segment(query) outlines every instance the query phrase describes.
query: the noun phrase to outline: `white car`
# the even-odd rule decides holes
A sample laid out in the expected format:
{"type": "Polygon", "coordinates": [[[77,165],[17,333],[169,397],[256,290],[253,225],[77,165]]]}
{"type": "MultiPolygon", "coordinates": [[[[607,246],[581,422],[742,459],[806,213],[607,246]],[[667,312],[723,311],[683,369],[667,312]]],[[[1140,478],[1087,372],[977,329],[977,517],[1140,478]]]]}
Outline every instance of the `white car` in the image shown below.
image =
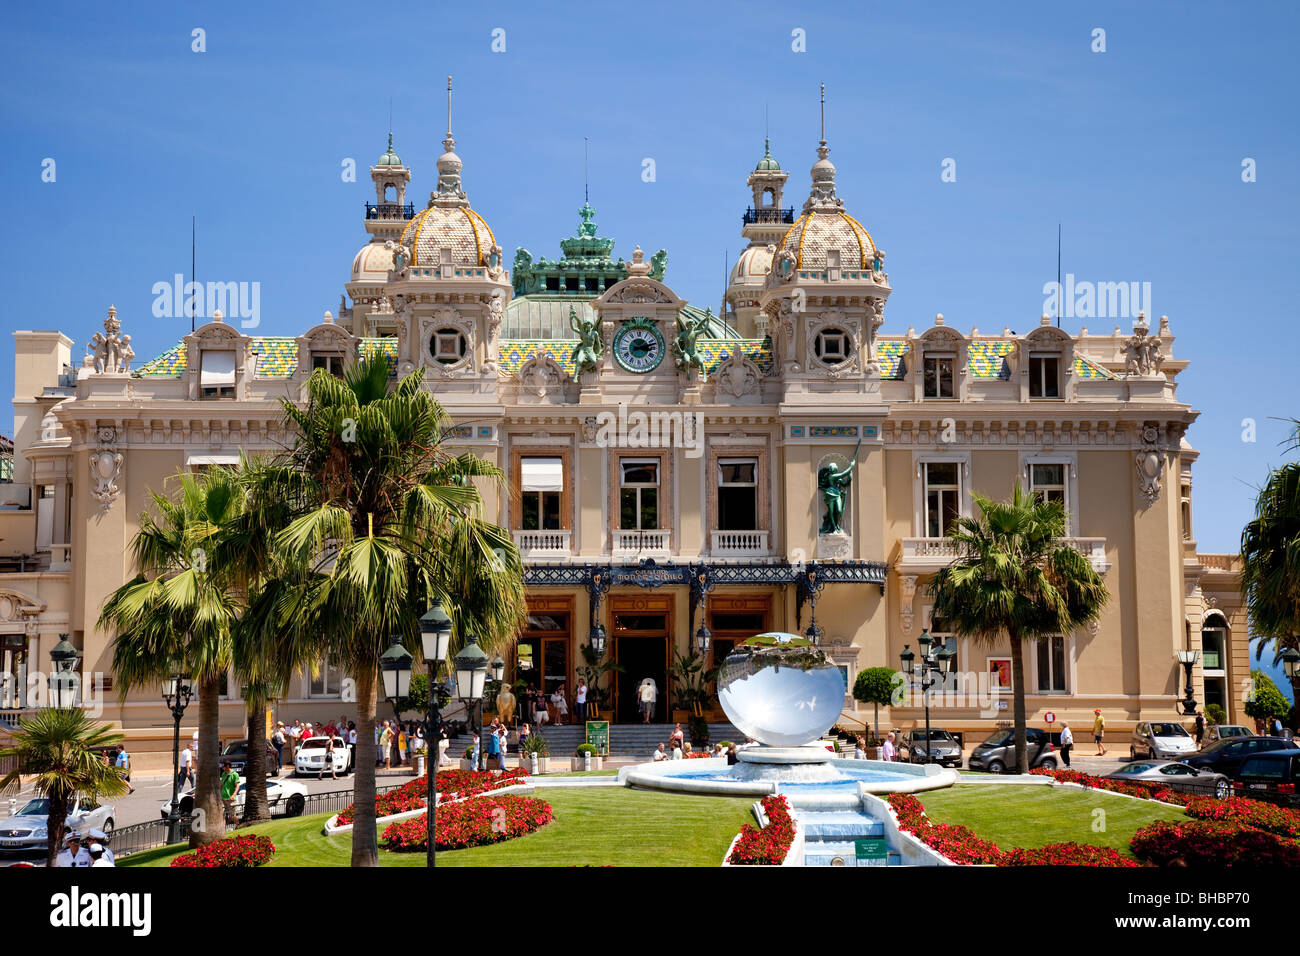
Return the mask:
{"type": "MultiPolygon", "coordinates": [[[[0,818],[0,851],[28,850],[47,847],[48,838],[47,824],[49,809],[49,802],[47,797],[34,797],[12,816],[0,818]]],[[[83,832],[90,829],[101,829],[111,839],[114,824],[114,807],[100,804],[95,798],[79,793],[73,802],[65,822],[65,832],[83,832]]]]}
{"type": "MultiPolygon", "coordinates": [[[[330,770],[330,764],[326,762],[328,736],[310,737],[303,741],[295,757],[295,775],[313,774],[321,776],[330,770]]],[[[350,771],[350,749],[341,737],[336,736],[332,739],[334,748],[332,758],[334,772],[339,775],[347,775],[350,771]]]]}
{"type": "MultiPolygon", "coordinates": [[[[300,784],[287,780],[267,780],[267,798],[269,809],[272,815],[282,812],[285,816],[294,817],[301,815],[305,809],[307,789],[300,784]]],[[[247,780],[241,776],[234,800],[236,814],[242,815],[244,806],[247,780]]],[[[185,815],[191,813],[194,807],[194,797],[193,792],[180,796],[179,805],[180,814],[185,815]]],[[[161,817],[164,821],[168,820],[171,807],[170,798],[161,806],[161,817]]]]}
{"type": "Polygon", "coordinates": [[[1132,734],[1130,748],[1130,760],[1135,760],[1142,756],[1154,760],[1166,759],[1175,761],[1183,759],[1195,753],[1197,749],[1194,739],[1180,723],[1169,721],[1157,721],[1155,722],[1140,722],[1136,725],[1132,734]]]}

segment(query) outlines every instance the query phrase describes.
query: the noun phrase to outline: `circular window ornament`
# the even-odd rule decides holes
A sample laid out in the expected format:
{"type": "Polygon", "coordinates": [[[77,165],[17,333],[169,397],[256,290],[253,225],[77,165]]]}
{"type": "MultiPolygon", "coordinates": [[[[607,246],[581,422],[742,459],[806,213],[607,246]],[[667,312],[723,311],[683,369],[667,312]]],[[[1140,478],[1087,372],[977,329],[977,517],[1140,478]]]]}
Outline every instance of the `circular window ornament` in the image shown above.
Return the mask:
{"type": "Polygon", "coordinates": [[[841,366],[851,358],[853,351],[853,338],[846,330],[836,327],[829,327],[817,332],[813,341],[813,353],[818,362],[828,367],[835,368],[841,366]]]}
{"type": "Polygon", "coordinates": [[[430,338],[429,347],[430,353],[434,361],[446,367],[458,365],[465,360],[467,352],[467,340],[465,335],[461,330],[454,327],[440,327],[433,332],[430,338]]]}

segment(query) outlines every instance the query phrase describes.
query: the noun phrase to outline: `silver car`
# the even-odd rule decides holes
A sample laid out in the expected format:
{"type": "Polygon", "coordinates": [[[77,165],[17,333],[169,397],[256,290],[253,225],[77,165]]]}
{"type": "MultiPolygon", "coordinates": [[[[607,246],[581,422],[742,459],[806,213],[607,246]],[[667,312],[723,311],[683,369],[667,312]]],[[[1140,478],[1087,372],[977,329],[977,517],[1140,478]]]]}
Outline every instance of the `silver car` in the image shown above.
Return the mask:
{"type": "Polygon", "coordinates": [[[1203,746],[1207,747],[1221,740],[1239,737],[1246,737],[1255,736],[1254,730],[1242,725],[1209,725],[1206,730],[1203,746]]]}
{"type": "Polygon", "coordinates": [[[1143,757],[1154,760],[1167,759],[1179,759],[1192,755],[1198,749],[1194,739],[1181,724],[1174,722],[1143,721],[1135,725],[1130,742],[1130,761],[1143,757]]]}
{"type": "Polygon", "coordinates": [[[1129,783],[1148,784],[1182,792],[1208,796],[1221,800],[1233,795],[1232,781],[1223,774],[1208,770],[1199,770],[1181,762],[1165,760],[1140,760],[1123,765],[1104,778],[1129,783]]]}
{"type": "MultiPolygon", "coordinates": [[[[0,818],[0,851],[19,851],[45,848],[47,844],[49,801],[47,797],[34,797],[12,816],[0,818]]],[[[114,827],[114,808],[109,805],[100,804],[96,798],[78,793],[70,803],[65,823],[65,833],[99,828],[111,838],[114,827]]]]}

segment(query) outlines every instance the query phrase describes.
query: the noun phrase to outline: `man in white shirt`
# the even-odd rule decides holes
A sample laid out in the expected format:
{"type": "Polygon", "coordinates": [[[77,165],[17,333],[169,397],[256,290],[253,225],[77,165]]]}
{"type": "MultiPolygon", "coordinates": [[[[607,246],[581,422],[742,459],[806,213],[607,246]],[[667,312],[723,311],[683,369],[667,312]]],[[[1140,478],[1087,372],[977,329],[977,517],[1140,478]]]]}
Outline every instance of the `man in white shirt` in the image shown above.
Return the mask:
{"type": "Polygon", "coordinates": [[[193,765],[194,755],[190,748],[187,747],[181,751],[179,758],[178,781],[177,785],[178,791],[184,788],[186,781],[190,781],[192,788],[194,779],[193,774],[193,765]]]}
{"type": "Polygon", "coordinates": [[[94,846],[98,845],[102,848],[104,856],[108,862],[106,865],[115,866],[115,854],[107,847],[108,836],[103,830],[96,828],[87,831],[87,838],[91,843],[89,849],[93,858],[94,850],[94,846]]]}
{"type": "Polygon", "coordinates": [[[1066,767],[1071,767],[1070,755],[1073,745],[1073,736],[1068,724],[1063,723],[1060,738],[1060,750],[1063,762],[1066,767]]]}
{"type": "Polygon", "coordinates": [[[66,868],[85,868],[91,866],[92,860],[88,852],[82,845],[80,835],[72,831],[65,836],[65,848],[56,857],[55,866],[66,868]]]}
{"type": "Polygon", "coordinates": [[[91,867],[115,867],[113,860],[109,857],[107,849],[102,845],[98,843],[92,843],[89,848],[89,854],[92,860],[91,867]]]}
{"type": "Polygon", "coordinates": [[[664,749],[664,743],[659,743],[652,757],[652,762],[658,762],[667,759],[667,756],[664,749]]]}
{"type": "Polygon", "coordinates": [[[896,752],[894,742],[894,733],[890,732],[887,736],[881,748],[881,759],[885,761],[894,761],[896,758],[896,752]]]}

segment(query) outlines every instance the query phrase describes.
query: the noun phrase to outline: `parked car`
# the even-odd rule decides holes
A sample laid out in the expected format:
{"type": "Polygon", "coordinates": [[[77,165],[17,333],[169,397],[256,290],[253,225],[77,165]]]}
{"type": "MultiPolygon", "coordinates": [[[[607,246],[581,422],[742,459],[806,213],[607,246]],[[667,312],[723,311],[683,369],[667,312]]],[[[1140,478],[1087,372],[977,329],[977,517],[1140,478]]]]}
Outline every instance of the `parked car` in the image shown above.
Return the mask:
{"type": "MultiPolygon", "coordinates": [[[[281,813],[292,818],[301,815],[305,809],[307,790],[303,785],[289,780],[268,780],[267,785],[267,801],[271,814],[281,813]]],[[[235,810],[237,814],[243,814],[247,777],[240,777],[239,785],[235,795],[235,810]]],[[[194,809],[194,796],[192,792],[181,796],[179,803],[179,812],[183,815],[189,815],[194,809]]],[[[161,806],[161,817],[165,822],[169,817],[172,801],[168,799],[161,806]]]]}
{"type": "MultiPolygon", "coordinates": [[[[28,850],[46,847],[48,839],[49,800],[45,797],[34,797],[12,816],[0,819],[0,851],[28,850]]],[[[114,810],[112,806],[100,804],[95,798],[79,793],[73,801],[65,822],[65,832],[100,829],[111,839],[114,826],[114,810]]]]}
{"type": "Polygon", "coordinates": [[[1197,769],[1209,769],[1236,779],[1239,769],[1246,758],[1255,754],[1278,750],[1300,750],[1299,746],[1292,741],[1282,738],[1259,736],[1227,738],[1187,758],[1185,762],[1197,769]]]}
{"type": "MultiPolygon", "coordinates": [[[[223,750],[220,756],[220,760],[229,760],[233,770],[243,775],[248,758],[247,739],[241,739],[230,742],[223,750]]],[[[267,741],[266,772],[267,776],[277,776],[279,771],[279,761],[275,748],[267,741]]]]}
{"type": "Polygon", "coordinates": [[[1300,806],[1300,797],[1297,793],[1297,783],[1300,779],[1300,755],[1290,748],[1253,754],[1244,759],[1233,786],[1237,794],[1290,807],[1300,806]]]}
{"type": "Polygon", "coordinates": [[[908,761],[914,763],[932,762],[947,767],[960,767],[962,763],[962,754],[960,745],[950,732],[946,730],[932,728],[929,732],[929,747],[926,746],[926,732],[924,728],[911,730],[905,742],[909,754],[908,761]]]}
{"type": "Polygon", "coordinates": [[[1123,765],[1104,778],[1130,783],[1151,784],[1182,792],[1211,796],[1217,799],[1225,799],[1233,793],[1233,783],[1226,775],[1209,770],[1198,770],[1183,762],[1168,760],[1139,760],[1123,765]]]}
{"type": "Polygon", "coordinates": [[[1137,760],[1140,756],[1155,760],[1166,759],[1180,759],[1197,751],[1195,740],[1181,724],[1174,722],[1154,722],[1144,721],[1136,724],[1131,736],[1130,747],[1130,760],[1137,760]]]}
{"type": "MultiPolygon", "coordinates": [[[[974,748],[968,762],[969,770],[983,770],[993,773],[1004,773],[1009,767],[1014,773],[1017,766],[1013,728],[1005,728],[998,731],[974,748]]],[[[1044,731],[1034,728],[1026,728],[1028,760],[1030,768],[1041,767],[1054,770],[1058,765],[1052,742],[1044,731]]]]}
{"type": "MultiPolygon", "coordinates": [[[[331,768],[326,761],[326,748],[329,738],[322,736],[309,738],[303,741],[295,757],[295,775],[314,774],[321,776],[331,768]]],[[[334,748],[332,761],[335,773],[345,775],[351,772],[349,748],[342,737],[333,737],[334,748]]]]}
{"type": "Polygon", "coordinates": [[[1244,737],[1255,736],[1254,731],[1243,725],[1211,725],[1206,728],[1203,747],[1207,747],[1221,740],[1237,737],[1244,737]]]}

